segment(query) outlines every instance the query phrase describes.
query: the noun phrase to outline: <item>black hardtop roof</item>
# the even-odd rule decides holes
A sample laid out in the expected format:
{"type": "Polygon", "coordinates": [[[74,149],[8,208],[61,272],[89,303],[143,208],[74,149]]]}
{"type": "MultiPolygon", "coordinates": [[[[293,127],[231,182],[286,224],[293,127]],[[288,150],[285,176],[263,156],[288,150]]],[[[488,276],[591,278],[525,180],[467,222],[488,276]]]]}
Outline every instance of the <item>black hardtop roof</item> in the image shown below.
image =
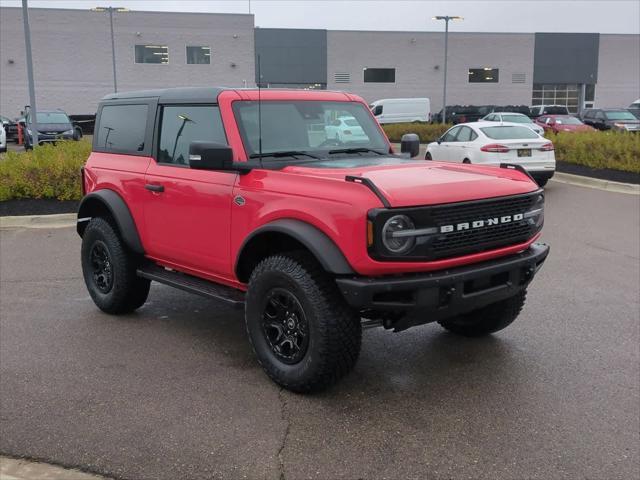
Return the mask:
{"type": "Polygon", "coordinates": [[[103,97],[101,101],[151,98],[156,98],[162,102],[214,101],[215,102],[220,93],[229,88],[217,87],[178,87],[173,88],[146,90],[112,93],[103,97]]]}

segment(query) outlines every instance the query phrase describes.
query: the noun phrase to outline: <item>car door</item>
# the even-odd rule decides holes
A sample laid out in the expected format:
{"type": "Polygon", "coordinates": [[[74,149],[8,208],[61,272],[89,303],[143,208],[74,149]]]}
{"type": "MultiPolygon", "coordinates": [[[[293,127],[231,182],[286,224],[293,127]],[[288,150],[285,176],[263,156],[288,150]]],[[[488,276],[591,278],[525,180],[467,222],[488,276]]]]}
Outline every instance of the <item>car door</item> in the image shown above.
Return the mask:
{"type": "Polygon", "coordinates": [[[596,113],[593,126],[598,129],[601,130],[605,130],[611,127],[606,124],[606,120],[605,115],[603,111],[598,111],[596,113]]]}
{"type": "Polygon", "coordinates": [[[451,161],[452,154],[451,153],[452,149],[455,148],[455,138],[457,134],[461,127],[459,126],[455,126],[448,130],[441,138],[440,143],[434,146],[434,152],[432,155],[433,160],[438,161],[451,161]]]}
{"type": "Polygon", "coordinates": [[[472,153],[472,141],[477,136],[469,126],[461,126],[456,136],[455,142],[451,143],[450,152],[450,160],[456,162],[471,161],[472,153]]]}
{"type": "Polygon", "coordinates": [[[189,168],[189,144],[194,141],[205,141],[227,144],[218,105],[159,105],[157,121],[155,154],[145,177],[147,193],[144,208],[145,221],[147,233],[147,254],[160,262],[186,270],[222,278],[232,278],[230,256],[230,218],[232,191],[238,173],[195,169],[189,168]]]}

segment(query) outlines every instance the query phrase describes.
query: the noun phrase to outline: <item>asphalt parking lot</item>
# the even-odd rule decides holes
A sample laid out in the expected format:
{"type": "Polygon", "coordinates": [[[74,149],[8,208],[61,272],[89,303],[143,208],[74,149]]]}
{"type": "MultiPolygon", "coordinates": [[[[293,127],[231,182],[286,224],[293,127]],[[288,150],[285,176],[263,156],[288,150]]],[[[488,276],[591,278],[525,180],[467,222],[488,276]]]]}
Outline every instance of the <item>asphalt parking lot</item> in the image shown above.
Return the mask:
{"type": "Polygon", "coordinates": [[[210,301],[159,285],[153,286],[149,303],[135,314],[116,318],[100,313],[89,299],[80,274],[79,239],[73,229],[5,230],[0,233],[0,420],[0,453],[25,456],[127,479],[226,478],[440,478],[631,479],[640,477],[640,333],[639,329],[640,253],[640,197],[553,183],[549,183],[544,240],[552,245],[550,258],[530,288],[528,303],[518,321],[503,332],[481,340],[460,339],[431,324],[395,335],[380,329],[365,331],[361,356],[355,371],[340,384],[322,395],[302,396],[280,390],[270,382],[252,358],[240,314],[210,301]]]}

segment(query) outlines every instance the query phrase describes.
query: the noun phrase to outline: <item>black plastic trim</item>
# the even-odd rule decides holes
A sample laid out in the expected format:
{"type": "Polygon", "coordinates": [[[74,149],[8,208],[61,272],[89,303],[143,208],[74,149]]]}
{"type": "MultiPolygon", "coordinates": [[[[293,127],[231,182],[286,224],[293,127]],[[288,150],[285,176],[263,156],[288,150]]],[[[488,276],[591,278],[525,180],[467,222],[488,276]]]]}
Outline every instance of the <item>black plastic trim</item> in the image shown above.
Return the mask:
{"type": "Polygon", "coordinates": [[[520,165],[516,164],[504,163],[500,163],[500,168],[510,169],[514,169],[519,171],[527,176],[533,181],[535,181],[534,179],[531,175],[525,168],[520,165]]]}
{"type": "Polygon", "coordinates": [[[262,234],[271,232],[282,233],[290,236],[305,246],[315,257],[326,271],[338,275],[352,275],[355,273],[338,247],[327,235],[317,228],[309,224],[299,220],[289,219],[280,219],[267,224],[260,227],[247,236],[239,250],[236,261],[235,268],[236,275],[238,274],[240,262],[242,258],[246,248],[253,239],[262,234]]]}
{"type": "Polygon", "coordinates": [[[371,179],[361,176],[357,176],[347,175],[344,179],[348,182],[359,183],[364,185],[370,189],[379,199],[385,208],[391,208],[391,205],[386,198],[371,179]]]}
{"type": "Polygon", "coordinates": [[[82,237],[89,219],[93,216],[92,205],[95,202],[99,202],[108,209],[116,223],[123,240],[130,249],[139,254],[144,254],[144,250],[138,233],[137,228],[130,211],[125,202],[116,192],[106,189],[102,189],[91,193],[83,198],[79,207],[77,229],[78,234],[82,237]]]}

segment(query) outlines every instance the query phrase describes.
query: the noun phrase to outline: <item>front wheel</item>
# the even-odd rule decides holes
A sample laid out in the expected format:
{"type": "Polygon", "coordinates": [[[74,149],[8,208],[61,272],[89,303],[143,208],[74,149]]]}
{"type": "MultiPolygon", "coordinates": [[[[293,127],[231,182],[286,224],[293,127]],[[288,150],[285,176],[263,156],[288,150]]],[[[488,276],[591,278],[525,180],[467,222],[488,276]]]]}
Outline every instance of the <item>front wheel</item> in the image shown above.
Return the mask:
{"type": "Polygon", "coordinates": [[[452,332],[463,336],[472,337],[478,337],[487,335],[501,330],[507,327],[517,318],[521,311],[526,299],[526,290],[523,291],[512,297],[504,300],[464,314],[445,320],[439,321],[440,325],[452,332]]]}
{"type": "Polygon", "coordinates": [[[335,383],[352,369],[358,357],[361,343],[361,328],[359,316],[347,306],[333,281],[315,260],[308,255],[296,253],[272,256],[265,259],[256,267],[250,278],[246,298],[245,320],[249,339],[258,360],[265,371],[274,382],[289,390],[297,392],[310,392],[323,390],[335,383]]]}
{"type": "Polygon", "coordinates": [[[87,289],[95,304],[106,313],[115,314],[128,313],[142,306],[147,299],[150,287],[150,281],[136,276],[137,259],[127,248],[112,225],[106,219],[96,217],[91,219],[83,234],[81,254],[83,275],[87,289]]]}

